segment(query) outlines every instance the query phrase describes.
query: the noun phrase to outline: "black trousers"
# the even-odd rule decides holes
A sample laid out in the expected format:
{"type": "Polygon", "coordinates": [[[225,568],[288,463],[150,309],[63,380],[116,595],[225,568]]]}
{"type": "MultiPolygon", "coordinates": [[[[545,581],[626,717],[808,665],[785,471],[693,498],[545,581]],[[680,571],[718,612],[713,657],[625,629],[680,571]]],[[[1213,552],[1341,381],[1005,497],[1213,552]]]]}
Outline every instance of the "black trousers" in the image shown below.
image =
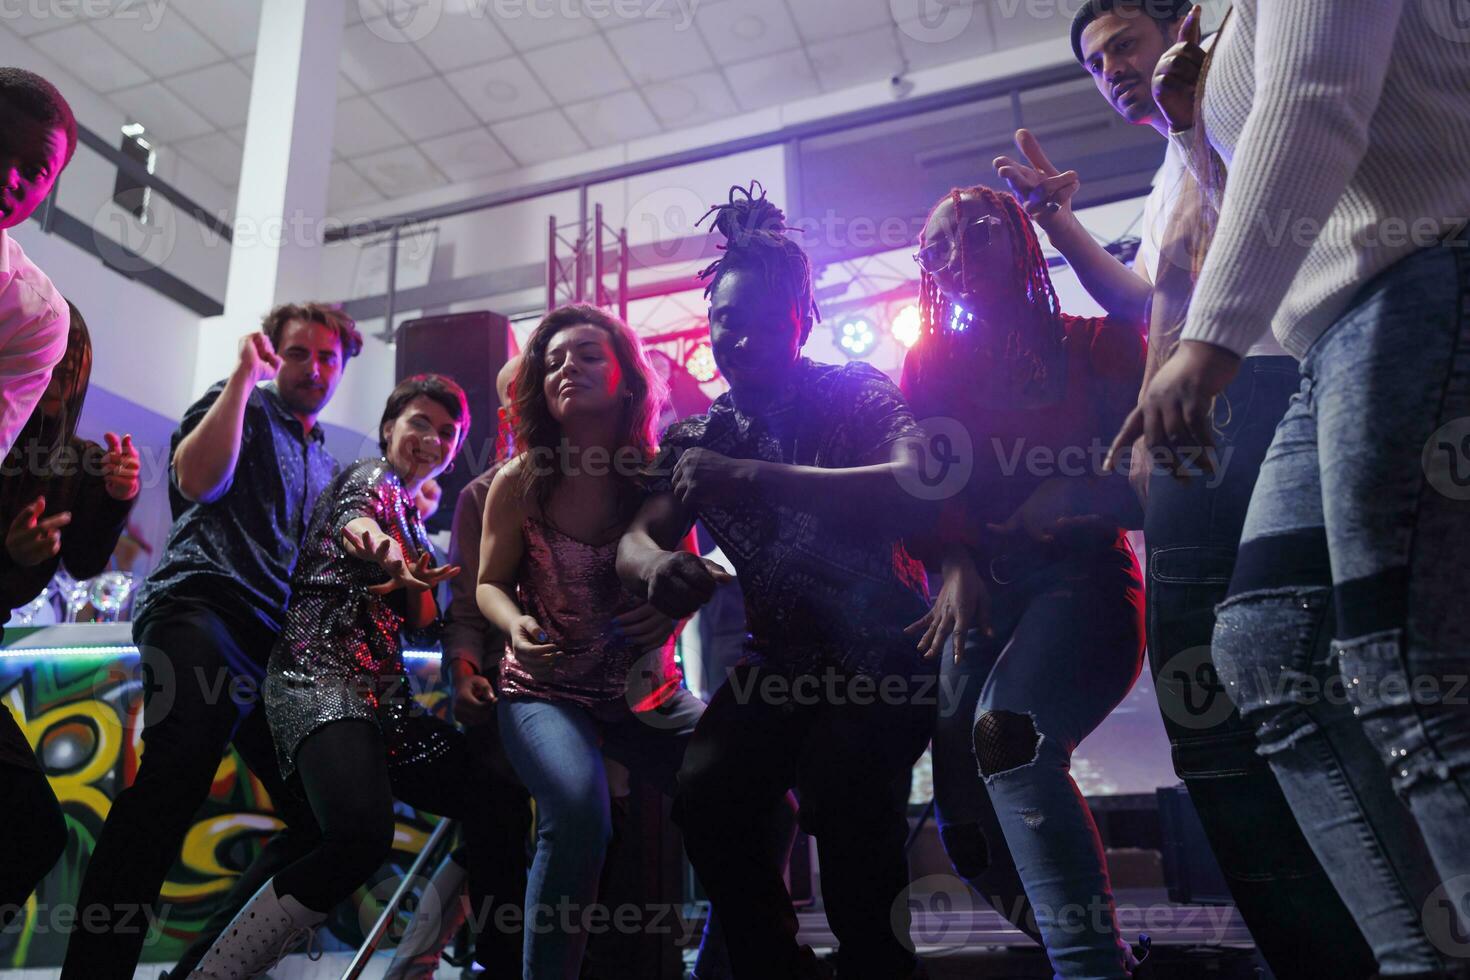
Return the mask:
{"type": "Polygon", "coordinates": [[[175,602],[153,608],[134,629],[146,681],[142,762],[133,784],[117,795],[88,864],[78,900],[78,924],[70,939],[61,976],[67,980],[130,980],[138,963],[148,924],[142,910],[156,903],[163,883],[197,811],[205,801],[224,750],[232,743],[265,787],[287,827],[274,846],[299,854],[308,850],[318,833],[306,799],[288,789],[279,773],[274,746],[256,686],[231,686],[237,677],[259,680],[275,638],[271,629],[247,616],[226,618],[219,610],[199,603],[175,602]]]}
{"type": "MultiPolygon", "coordinates": [[[[4,813],[5,833],[3,857],[0,861],[0,928],[5,928],[20,913],[31,894],[64,852],[68,837],[61,809],[45,775],[40,770],[0,763],[0,813],[4,813]]],[[[16,725],[6,708],[0,707],[0,725],[16,725]]]]}
{"type": "MultiPolygon", "coordinates": [[[[477,869],[484,886],[475,888],[487,905],[476,910],[477,920],[485,924],[479,932],[477,957],[492,975],[518,976],[521,967],[522,931],[518,927],[496,928],[497,916],[510,923],[519,923],[526,885],[529,836],[532,820],[529,794],[517,778],[500,744],[498,724],[494,720],[464,729],[469,749],[469,779],[490,786],[489,848],[492,858],[477,869]]],[[[169,974],[182,980],[200,962],[214,941],[241,908],[266,881],[310,854],[317,840],[301,834],[276,834],[236,882],[229,894],[169,974]]],[[[469,848],[461,845],[454,857],[463,867],[470,868],[469,848]]]]}
{"type": "Polygon", "coordinates": [[[817,841],[825,913],[839,943],[838,972],[851,980],[892,980],[910,975],[915,963],[911,948],[898,938],[899,925],[907,938],[907,920],[895,922],[892,908],[907,889],[907,793],[910,771],[930,741],[937,712],[934,689],[904,677],[903,693],[879,694],[817,677],[811,686],[768,668],[747,665],[737,669],[711,700],[685,752],[674,814],[684,833],[686,851],[724,925],[734,974],[740,980],[780,980],[797,975],[797,919],[778,867],[764,852],[776,836],[770,826],[782,796],[794,786],[800,801],[800,824],[817,841]]]}
{"type": "Polygon", "coordinates": [[[318,846],[275,876],[276,894],[290,895],[312,910],[328,912],[368,879],[391,854],[395,820],[392,802],[395,797],[420,810],[460,820],[469,879],[472,931],[492,939],[478,959],[501,956],[497,971],[520,969],[520,944],[495,925],[500,905],[518,904],[521,896],[494,896],[486,886],[526,874],[525,828],[502,827],[496,818],[494,790],[463,734],[436,717],[424,715],[409,720],[414,726],[441,727],[451,746],[446,754],[424,761],[390,767],[382,733],[373,721],[347,720],[329,723],[303,739],[296,756],[300,782],[323,831],[318,846]]]}
{"type": "Polygon", "coordinates": [[[1226,597],[1250,497],[1266,451],[1300,379],[1296,361],[1288,357],[1250,357],[1217,406],[1215,424],[1223,462],[1219,476],[1180,482],[1156,473],[1151,480],[1146,520],[1148,654],[1177,775],[1184,781],[1238,909],[1265,960],[1279,977],[1329,976],[1362,978],[1376,970],[1371,950],[1307,842],[1266,760],[1256,753],[1257,737],[1230,703],[1209,659],[1217,604],[1226,597]]]}

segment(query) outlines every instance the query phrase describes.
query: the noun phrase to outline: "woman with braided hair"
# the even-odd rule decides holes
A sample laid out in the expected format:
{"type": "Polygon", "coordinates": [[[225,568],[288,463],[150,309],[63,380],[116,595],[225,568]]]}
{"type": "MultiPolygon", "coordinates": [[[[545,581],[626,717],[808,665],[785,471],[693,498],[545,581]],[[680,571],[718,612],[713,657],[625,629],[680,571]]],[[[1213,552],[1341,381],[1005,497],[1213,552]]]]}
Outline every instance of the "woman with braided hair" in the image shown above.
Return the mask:
{"type": "Polygon", "coordinates": [[[930,739],[934,715],[934,666],[923,661],[902,630],[928,607],[923,569],[903,549],[901,536],[917,523],[923,503],[904,488],[919,485],[919,430],[896,385],[868,364],[822,365],[800,356],[816,316],[809,260],[787,234],[783,214],[756,186],[732,189],[728,203],[711,210],[724,241],[722,257],[707,270],[714,359],[731,387],[706,412],[669,428],[648,480],[650,493],[622,539],[617,567],[629,589],[672,617],[686,616],[711,598],[717,576],[700,558],[676,549],[695,519],[701,520],[735,568],[745,601],[749,634],[747,656],[712,698],[685,753],[675,808],[687,852],[726,928],[733,974],[741,980],[781,980],[821,976],[822,965],[796,942],[797,920],[778,865],[769,860],[770,810],[793,785],[801,802],[801,823],[817,840],[827,918],[839,943],[837,969],[842,978],[900,980],[921,975],[908,938],[906,814],[908,774],[930,739]]]}
{"type": "Polygon", "coordinates": [[[950,191],[929,214],[916,257],[922,272],[921,337],[904,365],[903,387],[920,418],[942,418],[950,444],[974,450],[968,481],[945,498],[938,526],[909,543],[942,573],[943,585],[932,609],[909,627],[926,659],[942,658],[943,689],[958,692],[940,711],[934,742],[934,782],[941,837],[958,873],[1045,944],[1057,978],[1127,978],[1137,960],[1119,935],[1102,848],[1093,819],[1069,771],[1072,751],[1125,698],[1140,670],[1143,652],[1142,593],[1138,565],[1122,533],[1140,517],[1125,477],[1102,474],[1103,442],[1131,408],[1142,376],[1145,345],[1135,326],[1062,314],[1032,225],[1016,198],[982,186],[950,191]],[[1035,919],[1030,923],[1016,888],[1019,881],[1035,919]]]}

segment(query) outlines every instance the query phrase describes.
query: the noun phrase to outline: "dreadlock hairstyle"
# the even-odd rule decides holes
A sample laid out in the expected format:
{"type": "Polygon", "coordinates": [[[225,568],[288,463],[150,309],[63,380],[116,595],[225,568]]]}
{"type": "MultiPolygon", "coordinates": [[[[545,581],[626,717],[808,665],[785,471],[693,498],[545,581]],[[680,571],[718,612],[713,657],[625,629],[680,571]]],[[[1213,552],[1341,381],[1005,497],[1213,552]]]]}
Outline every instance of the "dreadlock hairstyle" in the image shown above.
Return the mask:
{"type": "MultiPolygon", "coordinates": [[[[1005,280],[1013,284],[1017,305],[1033,313],[1008,325],[1003,355],[1012,385],[1021,389],[1044,382],[1047,362],[1060,348],[1065,335],[1064,319],[1044,255],[1030,219],[1014,195],[979,185],[953,189],[930,211],[925,228],[946,201],[953,206],[956,226],[954,232],[961,270],[972,260],[966,252],[963,224],[965,205],[979,206],[1000,218],[1012,242],[1012,268],[1005,280]]],[[[934,276],[921,267],[920,312],[921,334],[915,350],[919,374],[933,374],[952,364],[968,376],[966,356],[995,338],[994,332],[982,339],[983,331],[971,329],[980,311],[960,309],[943,291],[934,276]]]]}
{"type": "Polygon", "coordinates": [[[709,279],[703,295],[710,298],[723,274],[729,269],[739,267],[759,270],[767,284],[790,298],[801,317],[809,314],[819,323],[821,318],[815,299],[811,263],[802,248],[786,235],[793,229],[787,225],[784,213],[766,197],[765,188],[754,179],[749,187],[731,186],[726,204],[712,205],[696,223],[696,228],[714,214],[713,230],[721,234],[726,242],[716,247],[725,254],[698,273],[698,279],[709,279]]]}

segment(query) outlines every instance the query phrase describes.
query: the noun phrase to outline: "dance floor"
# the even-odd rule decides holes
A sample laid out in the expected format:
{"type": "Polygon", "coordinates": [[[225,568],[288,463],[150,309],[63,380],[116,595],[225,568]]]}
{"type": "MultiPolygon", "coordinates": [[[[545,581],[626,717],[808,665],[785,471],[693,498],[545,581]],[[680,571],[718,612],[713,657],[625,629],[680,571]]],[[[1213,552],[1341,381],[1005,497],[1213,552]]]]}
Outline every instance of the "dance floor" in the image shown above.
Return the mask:
{"type": "MultiPolygon", "coordinates": [[[[1126,938],[1135,943],[1141,932],[1153,940],[1146,980],[1193,980],[1204,975],[1216,980],[1255,980],[1258,976],[1253,943],[1234,907],[1170,904],[1162,891],[1137,889],[1118,891],[1120,923],[1126,938]]],[[[1049,980],[1051,973],[1039,948],[989,907],[951,912],[918,912],[910,932],[933,980],[1049,980]]],[[[351,958],[350,954],[334,952],[313,963],[302,954],[293,955],[270,975],[275,980],[338,980],[351,958]]],[[[834,938],[821,911],[800,912],[801,941],[821,951],[831,950],[834,938]]],[[[56,980],[57,969],[0,971],[2,980],[56,980]]],[[[363,980],[380,980],[392,956],[381,952],[363,973],[363,980]]],[[[166,963],[139,967],[134,980],[156,980],[167,967],[166,963]]],[[[437,973],[441,980],[458,980],[447,965],[437,973]]]]}

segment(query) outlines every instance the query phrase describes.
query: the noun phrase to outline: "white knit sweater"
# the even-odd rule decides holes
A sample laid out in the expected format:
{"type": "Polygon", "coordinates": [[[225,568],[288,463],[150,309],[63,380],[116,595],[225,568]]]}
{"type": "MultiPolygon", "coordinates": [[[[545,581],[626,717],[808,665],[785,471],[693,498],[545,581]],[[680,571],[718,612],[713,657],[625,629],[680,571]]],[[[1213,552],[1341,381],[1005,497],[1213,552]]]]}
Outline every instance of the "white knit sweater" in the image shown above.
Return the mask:
{"type": "Polygon", "coordinates": [[[1204,97],[1203,114],[1210,140],[1230,171],[1218,228],[1196,290],[1183,337],[1217,344],[1242,355],[1269,325],[1284,347],[1299,358],[1342,313],[1365,282],[1411,252],[1432,245],[1470,219],[1470,23],[1461,0],[1237,0],[1233,17],[1219,38],[1204,97]]]}

